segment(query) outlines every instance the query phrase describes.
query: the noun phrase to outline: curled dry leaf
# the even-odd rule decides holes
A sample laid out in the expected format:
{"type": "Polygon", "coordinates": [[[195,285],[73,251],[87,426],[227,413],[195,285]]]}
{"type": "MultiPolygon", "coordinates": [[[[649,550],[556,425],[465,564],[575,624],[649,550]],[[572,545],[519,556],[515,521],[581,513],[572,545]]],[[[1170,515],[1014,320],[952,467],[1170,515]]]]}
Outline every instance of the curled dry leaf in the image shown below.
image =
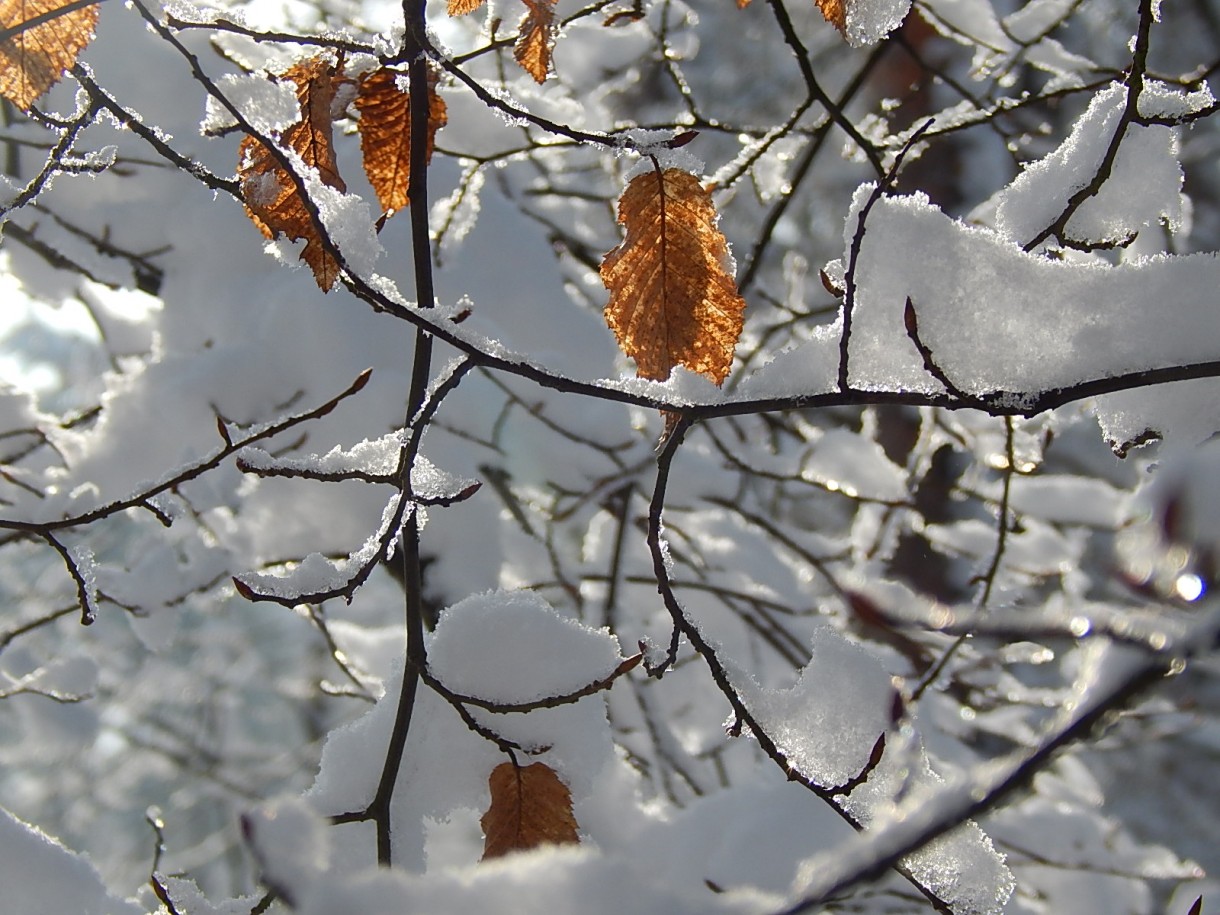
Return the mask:
{"type": "Polygon", "coordinates": [[[519,32],[519,36],[514,48],[514,57],[518,64],[540,84],[545,81],[551,69],[554,38],[554,28],[555,0],[524,0],[529,11],[523,20],[519,32]]]}
{"type": "Polygon", "coordinates": [[[480,820],[485,836],[484,860],[502,856],[513,851],[530,849],[545,844],[574,844],[580,842],[570,792],[553,769],[540,762],[522,768],[508,761],[497,766],[489,777],[491,800],[488,810],[480,820]]]}
{"type": "MultiPolygon", "coordinates": [[[[382,67],[360,79],[355,105],[360,114],[359,127],[365,172],[384,212],[391,213],[406,208],[409,196],[411,132],[410,95],[398,87],[400,72],[382,67]]],[[[430,71],[428,80],[429,108],[427,143],[427,161],[431,160],[436,132],[448,122],[446,104],[436,91],[438,73],[430,71]]]]}
{"type": "Polygon", "coordinates": [[[0,5],[0,27],[8,37],[0,43],[0,94],[25,111],[73,66],[80,52],[93,39],[99,8],[96,3],[85,5],[76,0],[1,0],[0,5]]]}
{"type": "Polygon", "coordinates": [[[604,314],[623,351],[635,360],[639,377],[665,381],[675,365],[682,365],[721,385],[730,370],[735,347],[743,326],[744,303],[726,266],[729,261],[727,242],[716,226],[717,215],[711,197],[695,176],[681,169],[656,169],[633,178],[619,201],[618,220],[627,228],[624,242],[605,256],[599,273],[611,295],[604,314]]]}
{"type": "MultiPolygon", "coordinates": [[[[300,256],[310,267],[319,286],[329,292],[340,272],[338,263],[322,244],[317,227],[292,175],[284,169],[263,143],[255,137],[247,136],[240,143],[238,172],[249,217],[268,239],[285,235],[292,240],[305,240],[306,244],[300,256]]],[[[332,64],[323,57],[315,57],[295,65],[279,77],[296,84],[302,118],[283,132],[280,145],[297,153],[306,166],[315,169],[324,184],[342,191],[347,189],[337,170],[333,145],[332,106],[338,84],[343,78],[332,64]]]]}
{"type": "Polygon", "coordinates": [[[816,0],[817,5],[821,11],[825,19],[832,24],[842,33],[846,31],[846,0],[816,0]]]}

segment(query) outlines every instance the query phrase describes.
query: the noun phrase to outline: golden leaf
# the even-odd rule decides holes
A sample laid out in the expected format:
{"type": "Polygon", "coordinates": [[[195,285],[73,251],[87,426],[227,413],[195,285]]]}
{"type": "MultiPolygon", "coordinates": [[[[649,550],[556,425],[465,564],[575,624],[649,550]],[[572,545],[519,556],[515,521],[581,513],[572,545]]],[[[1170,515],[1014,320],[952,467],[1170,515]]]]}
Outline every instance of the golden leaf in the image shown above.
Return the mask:
{"type": "Polygon", "coordinates": [[[0,94],[11,101],[20,109],[26,110],[73,66],[80,52],[93,39],[99,8],[97,4],[81,5],[71,0],[1,0],[0,5],[0,28],[6,33],[17,32],[0,43],[0,94]],[[38,24],[27,28],[22,27],[33,20],[40,20],[38,24]]]}
{"type": "Polygon", "coordinates": [[[513,851],[530,849],[545,844],[572,844],[580,843],[569,790],[552,769],[543,763],[535,763],[523,768],[510,762],[497,765],[488,779],[492,802],[480,821],[485,835],[485,849],[482,860],[503,856],[513,851]]]}
{"type": "Polygon", "coordinates": [[[556,0],[524,0],[529,11],[522,22],[514,49],[514,57],[518,64],[539,83],[544,82],[550,72],[554,39],[554,7],[556,0]]]}
{"type": "MultiPolygon", "coordinates": [[[[364,169],[384,212],[394,212],[404,209],[408,204],[411,134],[410,95],[397,87],[399,72],[383,67],[361,79],[354,105],[360,113],[358,126],[361,137],[364,169]]],[[[427,147],[427,161],[431,160],[436,132],[448,122],[445,102],[436,91],[437,73],[429,72],[429,109],[427,147]]]]}
{"type": "Polygon", "coordinates": [[[730,370],[736,343],[743,326],[744,302],[726,268],[728,253],[727,242],[715,225],[717,217],[710,195],[693,174],[673,168],[643,173],[631,181],[619,202],[618,220],[627,227],[624,243],[606,255],[599,272],[611,295],[604,314],[623,351],[635,360],[639,377],[665,381],[675,365],[682,365],[721,385],[730,370]]]}
{"type": "Polygon", "coordinates": [[[484,0],[448,0],[447,9],[448,15],[452,17],[469,14],[477,9],[483,4],[484,0]]]}
{"type": "MultiPolygon", "coordinates": [[[[328,292],[340,274],[339,264],[322,244],[317,228],[291,174],[281,166],[263,143],[252,136],[246,136],[240,143],[238,173],[249,217],[268,239],[285,235],[290,239],[307,241],[299,258],[309,265],[319,286],[328,292]]],[[[323,183],[344,192],[346,187],[337,170],[333,146],[332,107],[338,83],[344,79],[324,57],[316,57],[294,65],[279,78],[295,83],[302,118],[282,133],[280,146],[298,153],[305,165],[316,169],[323,183]]]]}
{"type": "Polygon", "coordinates": [[[842,33],[846,31],[846,0],[816,0],[817,5],[826,20],[835,26],[842,33]]]}

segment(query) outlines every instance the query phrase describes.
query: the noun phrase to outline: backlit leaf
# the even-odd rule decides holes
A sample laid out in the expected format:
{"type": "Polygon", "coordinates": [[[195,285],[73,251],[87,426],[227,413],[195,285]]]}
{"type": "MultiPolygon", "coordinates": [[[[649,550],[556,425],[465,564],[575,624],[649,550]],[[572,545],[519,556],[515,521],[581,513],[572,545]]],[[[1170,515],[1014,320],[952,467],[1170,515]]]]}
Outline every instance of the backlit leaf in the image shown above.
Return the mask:
{"type": "Polygon", "coordinates": [[[618,220],[627,227],[624,243],[606,255],[599,272],[611,295],[604,314],[623,351],[635,360],[639,377],[665,381],[675,365],[682,365],[721,385],[730,370],[736,343],[743,326],[744,303],[726,266],[729,261],[727,242],[716,226],[717,216],[710,195],[694,175],[678,169],[652,170],[633,179],[619,201],[618,220]]]}
{"type": "MultiPolygon", "coordinates": [[[[319,286],[328,292],[340,273],[339,265],[321,242],[318,230],[291,174],[284,169],[260,140],[248,135],[240,144],[238,173],[248,214],[267,238],[285,236],[293,240],[305,240],[306,244],[300,256],[310,267],[319,286]]],[[[283,132],[280,147],[295,151],[307,166],[315,169],[324,184],[342,191],[347,189],[337,170],[333,146],[332,105],[338,84],[343,78],[326,58],[316,57],[295,65],[280,77],[295,84],[302,118],[283,132]]]]}
{"type": "Polygon", "coordinates": [[[520,768],[509,761],[496,766],[489,778],[491,802],[481,821],[485,837],[483,860],[502,856],[513,851],[530,849],[545,844],[573,844],[579,842],[570,791],[551,768],[541,762],[520,768]]]}
{"type": "Polygon", "coordinates": [[[816,0],[817,5],[821,11],[825,19],[836,27],[840,32],[844,32],[846,28],[846,0],[816,0]]]}
{"type": "Polygon", "coordinates": [[[483,4],[484,0],[448,0],[447,9],[448,15],[453,16],[457,16],[469,14],[477,9],[483,4]]]}
{"type": "MultiPolygon", "coordinates": [[[[364,168],[384,212],[394,212],[404,209],[408,203],[410,171],[410,140],[411,134],[410,95],[398,88],[399,72],[383,67],[361,79],[354,105],[360,113],[358,126],[361,137],[364,168]]],[[[436,131],[447,123],[446,104],[436,91],[437,74],[429,73],[429,105],[427,157],[430,162],[436,131]]]]}
{"type": "Polygon", "coordinates": [[[514,57],[518,64],[539,83],[544,82],[550,72],[554,39],[554,7],[556,0],[523,0],[529,10],[521,25],[519,37],[514,48],[514,57]]]}
{"type": "Polygon", "coordinates": [[[17,32],[0,43],[0,94],[25,111],[75,64],[78,54],[93,39],[99,8],[97,4],[83,5],[72,0],[0,0],[0,27],[6,33],[17,32]],[[35,19],[39,24],[26,28],[21,28],[35,19]]]}

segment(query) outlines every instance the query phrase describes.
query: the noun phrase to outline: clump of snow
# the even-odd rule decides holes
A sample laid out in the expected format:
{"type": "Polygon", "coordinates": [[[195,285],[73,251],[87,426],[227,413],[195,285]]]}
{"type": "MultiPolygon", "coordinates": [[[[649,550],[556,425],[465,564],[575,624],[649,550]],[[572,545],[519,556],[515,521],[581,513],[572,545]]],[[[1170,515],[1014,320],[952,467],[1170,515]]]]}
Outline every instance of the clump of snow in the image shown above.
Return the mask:
{"type": "Polygon", "coordinates": [[[670,145],[675,136],[674,131],[633,128],[621,134],[620,143],[623,150],[640,156],[640,160],[625,172],[624,179],[628,181],[655,168],[682,170],[697,175],[703,174],[706,166],[703,160],[689,151],[689,146],[674,148],[670,145]]]}
{"type": "Polygon", "coordinates": [[[337,445],[324,455],[311,455],[300,458],[277,457],[256,446],[246,447],[239,452],[238,459],[250,469],[265,471],[285,471],[297,473],[338,474],[365,474],[371,476],[389,476],[397,470],[403,447],[402,436],[398,433],[392,433],[373,440],[365,439],[348,449],[337,445]]]}
{"type": "MultiPolygon", "coordinates": [[[[1026,253],[1004,236],[949,219],[921,195],[879,199],[869,214],[856,272],[857,281],[850,346],[850,379],[854,386],[871,389],[941,391],[944,386],[929,373],[904,321],[907,299],[911,301],[921,340],[946,378],[959,390],[982,395],[1004,393],[1019,407],[1032,393],[1126,373],[1220,359],[1220,343],[1215,334],[1214,290],[1220,282],[1220,262],[1215,255],[1157,256],[1111,266],[1096,262],[1057,261],[1026,253]]],[[[860,188],[845,228],[845,246],[849,246],[870,186],[860,188]]]]}
{"type": "Polygon", "coordinates": [[[1184,444],[1197,444],[1212,435],[1220,426],[1220,381],[1204,378],[1108,395],[1097,400],[1095,413],[1105,439],[1117,453],[1125,455],[1133,446],[1159,440],[1184,444]]]}
{"type": "Polygon", "coordinates": [[[1207,109],[1216,102],[1210,88],[1206,83],[1196,90],[1187,91],[1160,81],[1150,79],[1145,81],[1138,103],[1139,114],[1146,117],[1180,118],[1207,109]]]}
{"type": "Polygon", "coordinates": [[[159,878],[178,910],[193,915],[248,915],[259,904],[262,894],[238,897],[216,901],[209,900],[194,881],[190,879],[161,874],[159,878]]]}
{"type": "Polygon", "coordinates": [[[777,354],[765,364],[744,378],[733,392],[733,398],[746,400],[820,393],[832,390],[837,383],[838,349],[841,332],[841,323],[814,327],[810,339],[777,354]]]}
{"type": "Polygon", "coordinates": [[[437,625],[429,651],[430,666],[447,687],[462,694],[508,703],[523,703],[571,692],[609,676],[621,661],[617,639],[606,630],[594,630],[562,616],[543,599],[530,591],[499,591],[471,596],[446,609],[437,625]]]}
{"type": "Polygon", "coordinates": [[[902,23],[910,9],[910,0],[854,0],[846,5],[846,37],[851,44],[857,47],[875,43],[883,38],[902,23]]]}
{"type": "Polygon", "coordinates": [[[385,506],[379,527],[358,550],[341,560],[333,560],[319,553],[311,553],[299,562],[291,564],[281,573],[264,573],[248,572],[241,576],[241,582],[258,593],[284,599],[307,599],[313,596],[333,593],[345,589],[361,569],[375,561],[389,527],[396,519],[401,495],[396,492],[385,506]]]}
{"type": "Polygon", "coordinates": [[[794,687],[784,690],[769,690],[757,685],[750,677],[737,685],[753,716],[798,771],[822,785],[832,787],[851,781],[864,769],[876,740],[890,728],[889,716],[894,689],[876,661],[864,649],[847,641],[829,628],[820,628],[811,643],[811,658],[794,687]],[[874,676],[862,676],[862,667],[874,676]]]}
{"type": "Polygon", "coordinates": [[[358,195],[342,192],[323,183],[313,168],[305,175],[311,198],[317,203],[320,216],[331,238],[342,254],[348,268],[357,275],[362,277],[373,273],[373,265],[384,250],[378,238],[368,201],[358,195]]]}
{"type": "Polygon", "coordinates": [[[328,867],[330,856],[330,840],[329,825],[303,800],[287,798],[245,814],[242,819],[243,833],[262,871],[262,880],[291,902],[308,894],[313,883],[328,867]]]}
{"type": "MultiPolygon", "coordinates": [[[[1174,128],[1156,125],[1149,126],[1129,125],[1109,175],[1098,192],[1083,203],[1067,221],[1065,233],[1071,240],[1110,244],[1121,242],[1143,229],[1162,222],[1175,230],[1182,220],[1183,202],[1181,190],[1183,178],[1177,156],[1178,144],[1174,128]]],[[[1048,156],[1031,165],[1000,195],[996,215],[998,228],[1007,237],[1023,245],[1058,220],[1072,196],[1092,183],[1115,135],[1127,103],[1127,87],[1116,83],[1098,93],[1062,145],[1048,156]]],[[[1164,88],[1156,93],[1157,105],[1166,106],[1168,93],[1164,88]]]]}
{"type": "Polygon", "coordinates": [[[7,811],[0,808],[0,883],[4,888],[4,908],[15,913],[79,913],[83,915],[139,915],[143,910],[134,904],[117,899],[107,891],[98,873],[90,863],[35,827],[20,821],[7,811]]]}
{"type": "MultiPolygon", "coordinates": [[[[224,74],[215,81],[221,94],[261,133],[274,136],[299,121],[302,115],[294,84],[288,81],[276,81],[267,78],[265,74],[224,74]]],[[[199,129],[206,135],[216,135],[237,125],[236,117],[214,96],[208,95],[206,113],[199,129]]]]}
{"type": "MultiPolygon", "coordinates": [[[[866,828],[879,828],[911,794],[930,789],[938,783],[914,731],[899,733],[891,720],[895,688],[878,662],[865,650],[826,627],[817,631],[811,643],[811,658],[793,687],[782,690],[767,690],[739,671],[734,682],[752,715],[798,772],[826,788],[846,785],[865,771],[878,738],[886,734],[887,747],[865,781],[841,799],[847,812],[866,828]]],[[[961,912],[998,913],[1013,890],[1015,880],[988,839],[975,823],[967,823],[902,859],[914,876],[961,912]]],[[[794,887],[799,894],[824,857],[842,854],[838,848],[809,862],[794,887]]]]}

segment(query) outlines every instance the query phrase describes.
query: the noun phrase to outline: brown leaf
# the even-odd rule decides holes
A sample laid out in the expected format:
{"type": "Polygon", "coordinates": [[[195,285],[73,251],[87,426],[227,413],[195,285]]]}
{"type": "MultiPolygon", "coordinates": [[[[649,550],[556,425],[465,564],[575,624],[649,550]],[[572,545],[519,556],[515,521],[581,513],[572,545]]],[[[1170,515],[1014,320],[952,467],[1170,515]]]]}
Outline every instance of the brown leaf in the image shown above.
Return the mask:
{"type": "Polygon", "coordinates": [[[623,351],[635,360],[639,377],[665,381],[675,365],[683,365],[721,385],[731,368],[735,346],[743,326],[744,302],[725,266],[728,260],[727,242],[715,225],[717,217],[711,197],[693,174],[677,169],[647,171],[631,181],[619,202],[618,221],[626,226],[625,242],[604,257],[600,274],[611,295],[604,314],[623,351]]]}
{"type": "Polygon", "coordinates": [[[448,15],[452,17],[468,14],[478,9],[483,4],[484,0],[448,0],[447,9],[448,15]]]}
{"type": "Polygon", "coordinates": [[[499,857],[513,851],[530,849],[545,844],[575,844],[579,841],[570,792],[554,771],[542,762],[523,767],[508,762],[497,766],[488,778],[492,802],[480,821],[485,835],[485,849],[482,860],[499,857]]]}
{"type": "Polygon", "coordinates": [[[546,80],[551,68],[554,39],[554,8],[556,0],[523,0],[529,10],[520,27],[519,36],[514,48],[514,57],[518,64],[540,84],[546,80]]]}
{"type": "MultiPolygon", "coordinates": [[[[291,174],[280,165],[261,141],[247,135],[240,144],[238,171],[248,215],[268,239],[285,235],[290,239],[307,241],[299,258],[309,265],[319,286],[328,292],[341,272],[338,263],[322,244],[316,226],[291,174]]],[[[346,188],[337,170],[333,145],[332,107],[337,87],[343,78],[333,65],[323,57],[316,57],[294,65],[279,78],[295,83],[302,118],[282,133],[279,146],[298,152],[306,166],[315,167],[322,182],[343,192],[346,188]]]]}
{"type": "MultiPolygon", "coordinates": [[[[410,175],[410,140],[411,134],[410,95],[398,88],[397,81],[401,73],[382,67],[361,79],[354,104],[360,113],[359,126],[364,168],[384,212],[396,212],[407,207],[410,175]]],[[[447,123],[446,103],[435,90],[438,74],[432,71],[429,75],[429,105],[427,159],[431,159],[436,131],[447,123]]]]}
{"type": "Polygon", "coordinates": [[[845,32],[846,24],[846,0],[814,0],[826,20],[835,26],[841,33],[845,32]]]}
{"type": "Polygon", "coordinates": [[[25,111],[75,64],[78,54],[93,39],[99,8],[97,4],[81,6],[71,0],[0,0],[0,26],[5,33],[18,32],[0,43],[0,94],[11,101],[25,111]],[[34,20],[40,20],[39,24],[26,28],[21,27],[34,20]]]}

